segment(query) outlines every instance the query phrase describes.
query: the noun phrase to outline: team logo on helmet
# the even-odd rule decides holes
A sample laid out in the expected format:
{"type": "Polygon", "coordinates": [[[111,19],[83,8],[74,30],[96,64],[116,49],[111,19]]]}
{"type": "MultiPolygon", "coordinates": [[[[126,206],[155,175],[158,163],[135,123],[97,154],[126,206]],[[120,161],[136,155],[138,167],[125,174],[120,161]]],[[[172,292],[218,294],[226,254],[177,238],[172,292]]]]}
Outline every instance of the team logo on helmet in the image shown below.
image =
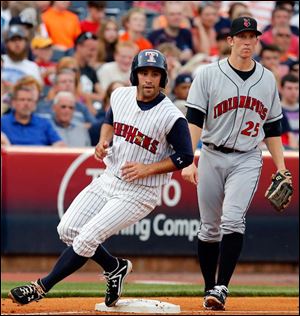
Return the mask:
{"type": "Polygon", "coordinates": [[[159,56],[157,52],[151,51],[147,51],[146,53],[145,51],[145,56],[147,56],[148,57],[147,62],[157,63],[156,62],[156,57],[158,57],[159,56]]]}
{"type": "Polygon", "coordinates": [[[251,25],[250,20],[251,19],[244,18],[244,23],[243,23],[246,28],[247,26],[247,28],[251,25]]]}

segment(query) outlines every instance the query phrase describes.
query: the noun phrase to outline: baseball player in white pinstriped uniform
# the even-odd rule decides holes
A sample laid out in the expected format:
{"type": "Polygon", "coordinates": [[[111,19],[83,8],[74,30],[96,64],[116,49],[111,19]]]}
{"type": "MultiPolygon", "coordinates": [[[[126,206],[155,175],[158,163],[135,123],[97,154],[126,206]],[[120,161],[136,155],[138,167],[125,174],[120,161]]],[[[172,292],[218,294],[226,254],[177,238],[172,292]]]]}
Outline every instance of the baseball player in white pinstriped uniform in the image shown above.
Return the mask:
{"type": "Polygon", "coordinates": [[[101,245],[104,241],[122,229],[135,223],[150,213],[157,205],[161,187],[170,180],[172,171],[184,168],[191,164],[193,160],[192,144],[186,119],[173,103],[161,92],[161,88],[165,88],[167,81],[167,66],[165,57],[158,50],[143,50],[133,59],[131,77],[132,87],[122,87],[115,90],[111,97],[111,108],[108,112],[100,134],[100,139],[95,151],[95,158],[99,160],[103,159],[107,167],[103,175],[92,181],[74,200],[62,218],[57,228],[60,238],[69,246],[62,254],[51,272],[47,276],[27,285],[14,288],[8,293],[15,303],[26,304],[41,299],[57,283],[84,265],[89,258],[93,259],[103,268],[107,283],[105,303],[108,307],[114,306],[120,297],[125,277],[132,271],[132,263],[128,260],[114,257],[101,245]],[[183,136],[178,140],[178,135],[183,136]]]}
{"type": "Polygon", "coordinates": [[[257,147],[261,141],[265,142],[278,170],[285,170],[285,166],[280,135],[281,107],[275,79],[272,73],[253,60],[252,56],[258,40],[257,36],[262,34],[257,30],[257,23],[253,18],[241,17],[233,21],[228,42],[232,48],[230,57],[204,67],[196,76],[190,89],[187,101],[187,116],[194,150],[201,136],[203,144],[197,169],[194,163],[182,171],[183,178],[193,183],[197,184],[198,201],[200,213],[200,227],[198,235],[198,254],[200,266],[205,282],[204,309],[225,310],[225,302],[228,292],[228,285],[242,248],[243,238],[245,231],[245,216],[257,187],[262,165],[261,150],[257,147]]]}

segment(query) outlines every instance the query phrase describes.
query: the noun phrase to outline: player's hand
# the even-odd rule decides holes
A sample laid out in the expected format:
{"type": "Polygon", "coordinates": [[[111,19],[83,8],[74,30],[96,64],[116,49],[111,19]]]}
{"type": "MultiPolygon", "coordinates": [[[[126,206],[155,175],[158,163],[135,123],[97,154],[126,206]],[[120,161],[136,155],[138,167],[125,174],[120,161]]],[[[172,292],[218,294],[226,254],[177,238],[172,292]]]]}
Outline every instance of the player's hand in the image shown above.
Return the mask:
{"type": "Polygon", "coordinates": [[[185,180],[192,183],[193,184],[197,185],[198,183],[198,175],[197,168],[195,164],[196,163],[192,163],[192,164],[182,170],[181,174],[184,180],[185,180]]]}
{"type": "Polygon", "coordinates": [[[134,180],[141,179],[147,177],[149,174],[149,165],[141,164],[143,163],[131,162],[127,162],[121,167],[121,171],[122,179],[128,182],[132,182],[134,180]]]}
{"type": "Polygon", "coordinates": [[[96,145],[95,150],[94,156],[96,160],[101,161],[102,161],[105,156],[106,158],[107,152],[108,154],[108,149],[109,145],[108,141],[104,140],[102,141],[101,141],[96,145]]]}

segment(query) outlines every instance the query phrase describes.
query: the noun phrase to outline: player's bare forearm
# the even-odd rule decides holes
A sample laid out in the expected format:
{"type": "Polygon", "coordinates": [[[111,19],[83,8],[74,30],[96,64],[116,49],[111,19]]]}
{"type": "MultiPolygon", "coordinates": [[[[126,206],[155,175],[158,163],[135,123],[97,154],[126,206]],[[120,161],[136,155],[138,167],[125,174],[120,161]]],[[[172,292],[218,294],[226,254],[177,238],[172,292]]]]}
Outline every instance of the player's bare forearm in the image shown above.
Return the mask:
{"type": "MultiPolygon", "coordinates": [[[[196,163],[193,163],[187,167],[183,169],[181,174],[184,180],[196,185],[198,184],[198,177],[197,168],[195,164],[196,163]]],[[[191,136],[192,142],[193,151],[194,153],[196,149],[202,133],[202,129],[196,125],[194,124],[189,123],[189,128],[191,136]]]]}
{"type": "Polygon", "coordinates": [[[105,123],[104,122],[101,128],[100,135],[100,137],[99,142],[104,141],[104,140],[109,142],[110,143],[113,137],[114,131],[114,127],[112,125],[105,123]]]}
{"type": "Polygon", "coordinates": [[[282,170],[286,169],[284,160],[283,149],[281,138],[282,137],[278,136],[276,137],[269,137],[264,140],[265,143],[268,149],[277,168],[277,170],[282,170]]]}
{"type": "Polygon", "coordinates": [[[144,178],[153,175],[157,174],[161,174],[171,172],[177,170],[176,166],[174,164],[170,158],[169,158],[164,159],[164,160],[150,164],[146,164],[134,162],[126,162],[121,169],[122,173],[122,177],[124,180],[129,182],[135,180],[144,178]]]}
{"type": "Polygon", "coordinates": [[[98,144],[96,145],[95,152],[94,156],[96,160],[102,161],[102,160],[107,154],[109,145],[113,137],[114,129],[112,125],[104,123],[102,126],[100,134],[100,138],[98,144]]]}
{"type": "Polygon", "coordinates": [[[191,136],[192,141],[192,145],[193,151],[194,153],[196,149],[202,133],[202,129],[196,125],[190,123],[188,124],[191,136]]]}

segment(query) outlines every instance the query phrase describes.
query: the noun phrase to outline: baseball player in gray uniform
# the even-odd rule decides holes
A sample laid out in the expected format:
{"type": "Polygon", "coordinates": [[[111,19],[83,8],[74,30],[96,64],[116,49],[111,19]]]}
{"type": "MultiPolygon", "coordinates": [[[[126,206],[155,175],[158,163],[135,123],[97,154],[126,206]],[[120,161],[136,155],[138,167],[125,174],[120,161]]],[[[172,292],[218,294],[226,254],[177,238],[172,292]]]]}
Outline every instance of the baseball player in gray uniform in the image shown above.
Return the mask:
{"type": "Polygon", "coordinates": [[[61,255],[53,269],[48,275],[30,284],[14,288],[9,293],[9,297],[15,302],[21,305],[40,300],[57,283],[84,265],[90,257],[103,268],[107,283],[105,303],[108,307],[114,306],[120,297],[125,277],[133,270],[130,260],[114,257],[101,245],[104,241],[121,230],[135,223],[150,213],[158,203],[161,187],[169,181],[173,171],[186,167],[192,163],[193,157],[192,145],[187,120],[172,102],[161,91],[167,85],[167,66],[165,56],[156,50],[143,50],[133,59],[131,75],[132,87],[120,87],[113,92],[111,98],[111,107],[107,114],[104,125],[101,130],[99,142],[95,149],[95,158],[99,160],[103,159],[106,165],[105,172],[99,177],[93,180],[74,200],[62,218],[57,229],[60,237],[68,246],[61,255]],[[182,136],[179,140],[178,135],[182,136]]]}
{"type": "Polygon", "coordinates": [[[247,17],[239,17],[232,22],[230,35],[227,40],[232,49],[229,58],[204,66],[196,76],[191,86],[187,100],[187,116],[192,139],[193,149],[195,150],[200,137],[203,143],[198,164],[198,170],[194,163],[182,171],[183,178],[197,185],[198,202],[200,214],[200,226],[198,234],[198,254],[200,266],[205,283],[204,308],[209,309],[221,310],[225,309],[225,301],[228,294],[228,286],[242,248],[243,238],[245,231],[245,216],[258,185],[262,164],[262,155],[258,145],[264,140],[278,170],[286,169],[282,150],[280,121],[282,114],[275,78],[271,72],[252,59],[253,55],[260,33],[257,29],[257,23],[255,19],[247,17]]]}

